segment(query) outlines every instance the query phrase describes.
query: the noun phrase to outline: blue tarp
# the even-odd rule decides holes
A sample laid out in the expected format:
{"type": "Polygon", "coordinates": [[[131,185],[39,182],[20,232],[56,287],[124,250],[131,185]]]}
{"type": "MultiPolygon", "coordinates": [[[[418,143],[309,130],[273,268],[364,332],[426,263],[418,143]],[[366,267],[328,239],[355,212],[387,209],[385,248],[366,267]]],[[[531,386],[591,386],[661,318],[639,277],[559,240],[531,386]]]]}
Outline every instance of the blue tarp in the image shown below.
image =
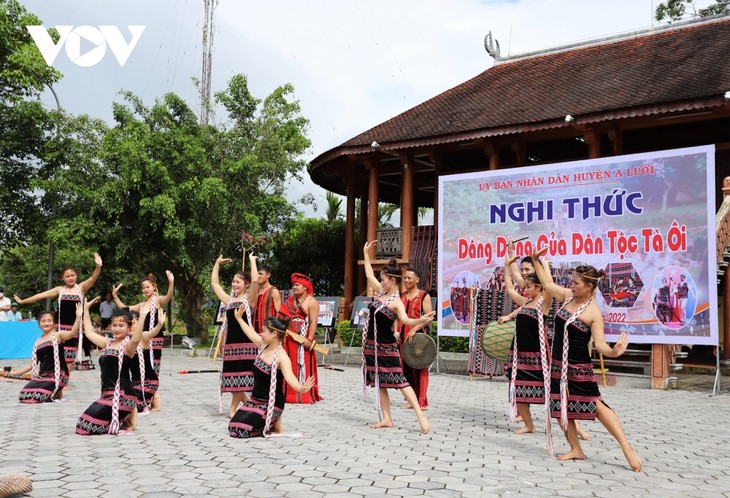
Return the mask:
{"type": "Polygon", "coordinates": [[[37,321],[31,321],[9,322],[0,322],[0,359],[23,359],[31,357],[34,343],[42,334],[37,321]]]}

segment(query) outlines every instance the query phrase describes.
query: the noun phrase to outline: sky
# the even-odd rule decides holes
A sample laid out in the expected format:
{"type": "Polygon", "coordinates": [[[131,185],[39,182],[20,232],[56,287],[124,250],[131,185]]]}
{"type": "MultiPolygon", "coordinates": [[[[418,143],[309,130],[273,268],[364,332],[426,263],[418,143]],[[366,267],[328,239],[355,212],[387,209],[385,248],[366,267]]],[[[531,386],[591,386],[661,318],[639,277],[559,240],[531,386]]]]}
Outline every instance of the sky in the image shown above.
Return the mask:
{"type": "MultiPolygon", "coordinates": [[[[282,84],[291,83],[304,115],[310,122],[308,135],[313,145],[303,158],[308,161],[368,129],[490,68],[494,62],[484,49],[484,37],[490,30],[499,43],[503,56],[528,53],[593,39],[645,29],[660,24],[652,19],[657,0],[218,0],[214,20],[212,90],[223,90],[233,74],[246,73],[252,94],[261,100],[282,84]]],[[[197,110],[201,102],[193,78],[201,78],[204,0],[20,0],[21,4],[43,21],[43,26],[116,26],[126,41],[132,39],[128,25],[146,26],[123,67],[118,63],[107,43],[106,55],[95,65],[82,68],[71,60],[63,47],[52,64],[65,75],[54,87],[62,107],[73,114],[87,114],[112,122],[112,105],[121,89],[132,91],[148,105],[167,92],[175,92],[197,110]]],[[[325,216],[325,191],[310,182],[305,172],[305,182],[290,185],[291,201],[312,192],[320,208],[298,206],[309,216],[325,216]]],[[[50,106],[56,106],[50,92],[42,98],[50,106]]],[[[81,55],[94,46],[87,42],[82,44],[81,55]]],[[[212,120],[219,122],[226,116],[217,111],[212,120]]],[[[697,0],[698,8],[714,2],[697,0]]]]}

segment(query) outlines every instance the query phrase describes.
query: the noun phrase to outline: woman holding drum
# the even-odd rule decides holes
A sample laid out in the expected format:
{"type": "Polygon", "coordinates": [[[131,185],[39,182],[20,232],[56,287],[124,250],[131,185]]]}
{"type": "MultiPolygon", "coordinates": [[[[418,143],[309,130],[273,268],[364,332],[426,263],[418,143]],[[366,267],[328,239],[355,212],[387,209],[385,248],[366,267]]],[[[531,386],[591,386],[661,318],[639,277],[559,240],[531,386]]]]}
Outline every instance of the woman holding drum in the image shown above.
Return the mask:
{"type": "MultiPolygon", "coordinates": [[[[621,334],[617,343],[612,348],[605,342],[603,317],[594,300],[595,291],[604,273],[589,265],[578,266],[573,273],[569,290],[551,282],[549,274],[541,265],[535,264],[536,272],[548,292],[564,303],[555,318],[555,336],[552,348],[552,357],[550,406],[553,417],[561,420],[563,428],[567,427],[566,435],[570,448],[568,452],[558,456],[558,460],[585,459],[576,430],[576,420],[593,420],[597,418],[618,442],[632,470],[641,471],[641,460],[628,441],[618,416],[603,402],[593,370],[592,361],[588,345],[592,337],[596,351],[608,357],[617,357],[624,353],[628,345],[628,338],[625,332],[621,334]]],[[[532,255],[534,264],[547,250],[546,246],[532,255]]]]}
{"type": "MultiPolygon", "coordinates": [[[[516,318],[515,332],[508,364],[509,392],[512,420],[520,416],[525,426],[515,431],[516,434],[533,433],[534,429],[529,404],[541,404],[545,406],[546,419],[549,419],[549,401],[545,394],[550,389],[549,363],[549,347],[545,322],[552,303],[552,296],[544,287],[534,272],[523,276],[522,288],[524,296],[517,292],[514,288],[510,271],[505,271],[506,289],[512,300],[520,306],[508,315],[499,318],[499,324],[516,318]]],[[[513,255],[508,255],[504,268],[509,268],[518,258],[513,255]]],[[[545,270],[550,279],[549,267],[545,270]]],[[[547,261],[541,263],[547,266],[547,261]]]]}

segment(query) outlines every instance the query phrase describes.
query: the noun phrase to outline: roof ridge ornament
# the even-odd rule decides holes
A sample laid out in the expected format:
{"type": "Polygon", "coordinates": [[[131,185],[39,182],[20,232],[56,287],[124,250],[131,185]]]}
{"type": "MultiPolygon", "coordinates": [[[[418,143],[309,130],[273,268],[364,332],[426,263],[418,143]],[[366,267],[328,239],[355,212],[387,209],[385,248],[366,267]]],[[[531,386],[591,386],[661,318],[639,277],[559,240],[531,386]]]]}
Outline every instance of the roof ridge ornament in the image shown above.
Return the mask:
{"type": "Polygon", "coordinates": [[[492,33],[490,30],[487,35],[485,35],[484,41],[484,45],[485,49],[490,56],[496,60],[494,61],[501,59],[500,52],[500,47],[499,43],[496,39],[492,37],[492,33]]]}

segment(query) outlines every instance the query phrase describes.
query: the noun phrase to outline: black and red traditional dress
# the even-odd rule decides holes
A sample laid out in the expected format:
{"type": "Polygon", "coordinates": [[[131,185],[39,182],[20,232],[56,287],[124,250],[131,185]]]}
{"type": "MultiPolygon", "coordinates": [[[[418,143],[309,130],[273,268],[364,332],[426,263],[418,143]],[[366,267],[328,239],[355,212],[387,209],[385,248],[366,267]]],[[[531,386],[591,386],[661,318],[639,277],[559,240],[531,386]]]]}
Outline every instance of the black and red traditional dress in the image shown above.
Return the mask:
{"type": "MultiPolygon", "coordinates": [[[[257,356],[253,365],[253,373],[255,380],[254,388],[249,401],[241,405],[230,421],[228,426],[230,437],[245,438],[262,436],[266,425],[266,419],[271,385],[272,365],[265,362],[261,357],[257,356]]],[[[276,378],[275,396],[273,401],[271,423],[275,422],[283,413],[285,405],[285,397],[283,389],[283,375],[279,374],[276,378]]]]}
{"type": "MultiPolygon", "coordinates": [[[[510,380],[513,374],[512,369],[516,368],[514,385],[515,403],[544,404],[545,389],[543,370],[543,363],[549,359],[544,357],[545,353],[541,353],[541,341],[547,341],[546,332],[541,334],[538,315],[543,310],[523,306],[519,311],[516,317],[515,332],[508,362],[507,376],[510,380]],[[515,345],[517,354],[515,358],[515,345]]],[[[548,317],[543,316],[543,321],[548,317]]]]}
{"type": "MultiPolygon", "coordinates": [[[[567,418],[579,420],[595,420],[597,413],[597,402],[602,400],[595,375],[593,369],[593,365],[588,346],[591,336],[591,330],[584,322],[577,318],[568,325],[567,332],[568,341],[567,356],[567,374],[565,378],[567,391],[563,391],[562,397],[567,400],[567,418]]],[[[564,309],[560,309],[555,319],[555,333],[552,350],[551,393],[550,408],[552,417],[560,419],[562,406],[561,393],[561,372],[563,365],[563,352],[564,348],[563,333],[565,325],[574,315],[564,309]]]]}
{"type": "MultiPolygon", "coordinates": [[[[59,293],[58,302],[58,306],[57,327],[59,331],[71,331],[76,320],[76,309],[77,305],[81,304],[83,297],[78,284],[75,289],[77,293],[63,292],[69,290],[64,286],[59,293]]],[[[80,333],[64,341],[64,347],[65,363],[72,364],[77,361],[79,339],[80,333]]]]}
{"type": "MultiPolygon", "coordinates": [[[[154,372],[158,378],[160,373],[162,352],[164,344],[164,337],[165,325],[163,325],[158,332],[155,337],[150,340],[150,348],[152,352],[152,364],[154,372]]],[[[156,300],[152,300],[149,305],[150,309],[149,313],[146,315],[143,327],[143,332],[146,332],[152,329],[156,326],[158,318],[158,309],[156,306],[156,300]]]]}
{"type": "MultiPolygon", "coordinates": [[[[223,357],[223,366],[220,381],[220,392],[252,392],[254,385],[254,378],[253,365],[258,353],[257,347],[247,337],[236,318],[235,313],[238,308],[247,304],[241,301],[230,301],[226,309],[226,327],[223,357]]],[[[243,319],[247,324],[251,324],[250,311],[243,314],[243,319]]]]}
{"type": "Polygon", "coordinates": [[[49,402],[53,401],[56,394],[68,384],[68,367],[64,358],[64,343],[59,341],[54,344],[54,338],[41,342],[35,342],[32,359],[31,380],[19,393],[19,399],[21,403],[31,404],[49,402]]]}
{"type": "Polygon", "coordinates": [[[368,306],[369,312],[366,330],[364,334],[363,350],[365,373],[365,385],[379,388],[401,388],[410,386],[403,373],[399,344],[393,333],[393,324],[397,317],[395,313],[388,308],[388,304],[400,296],[396,293],[382,303],[377,296],[368,306]]]}
{"type": "Polygon", "coordinates": [[[140,346],[138,346],[135,356],[131,359],[130,366],[130,371],[133,387],[138,401],[137,405],[138,411],[150,410],[152,401],[159,388],[159,378],[153,366],[153,353],[151,349],[145,349],[140,346]]]}
{"type": "MultiPolygon", "coordinates": [[[[428,406],[427,392],[429,380],[428,368],[420,369],[413,369],[404,362],[402,365],[404,375],[409,384],[415,391],[420,407],[424,408],[428,406]]],[[[418,294],[410,300],[405,294],[401,295],[408,317],[415,319],[419,318],[424,314],[423,305],[424,300],[431,299],[427,292],[423,290],[419,290],[418,294]]],[[[408,333],[412,327],[402,323],[400,331],[400,346],[402,347],[408,333]]],[[[428,334],[429,330],[427,326],[418,331],[428,334]]]]}
{"type": "MultiPolygon", "coordinates": [[[[319,390],[319,385],[316,355],[315,351],[311,351],[303,345],[288,337],[285,341],[284,348],[291,360],[293,373],[302,385],[310,375],[314,377],[314,385],[311,390],[305,393],[299,393],[287,385],[283,386],[287,403],[294,403],[311,404],[322,400],[319,390]]],[[[310,318],[307,314],[307,310],[302,307],[296,296],[292,295],[281,305],[279,316],[289,318],[291,322],[289,330],[298,335],[307,336],[309,328],[310,318]]],[[[317,316],[312,318],[316,320],[317,316]]]]}
{"type": "Polygon", "coordinates": [[[109,433],[115,434],[119,429],[120,422],[135,410],[138,402],[132,383],[130,373],[130,364],[132,359],[124,353],[126,341],[122,341],[117,348],[112,348],[108,345],[99,358],[99,363],[101,371],[101,397],[89,406],[76,423],[76,434],[83,435],[99,435],[109,433]]]}

